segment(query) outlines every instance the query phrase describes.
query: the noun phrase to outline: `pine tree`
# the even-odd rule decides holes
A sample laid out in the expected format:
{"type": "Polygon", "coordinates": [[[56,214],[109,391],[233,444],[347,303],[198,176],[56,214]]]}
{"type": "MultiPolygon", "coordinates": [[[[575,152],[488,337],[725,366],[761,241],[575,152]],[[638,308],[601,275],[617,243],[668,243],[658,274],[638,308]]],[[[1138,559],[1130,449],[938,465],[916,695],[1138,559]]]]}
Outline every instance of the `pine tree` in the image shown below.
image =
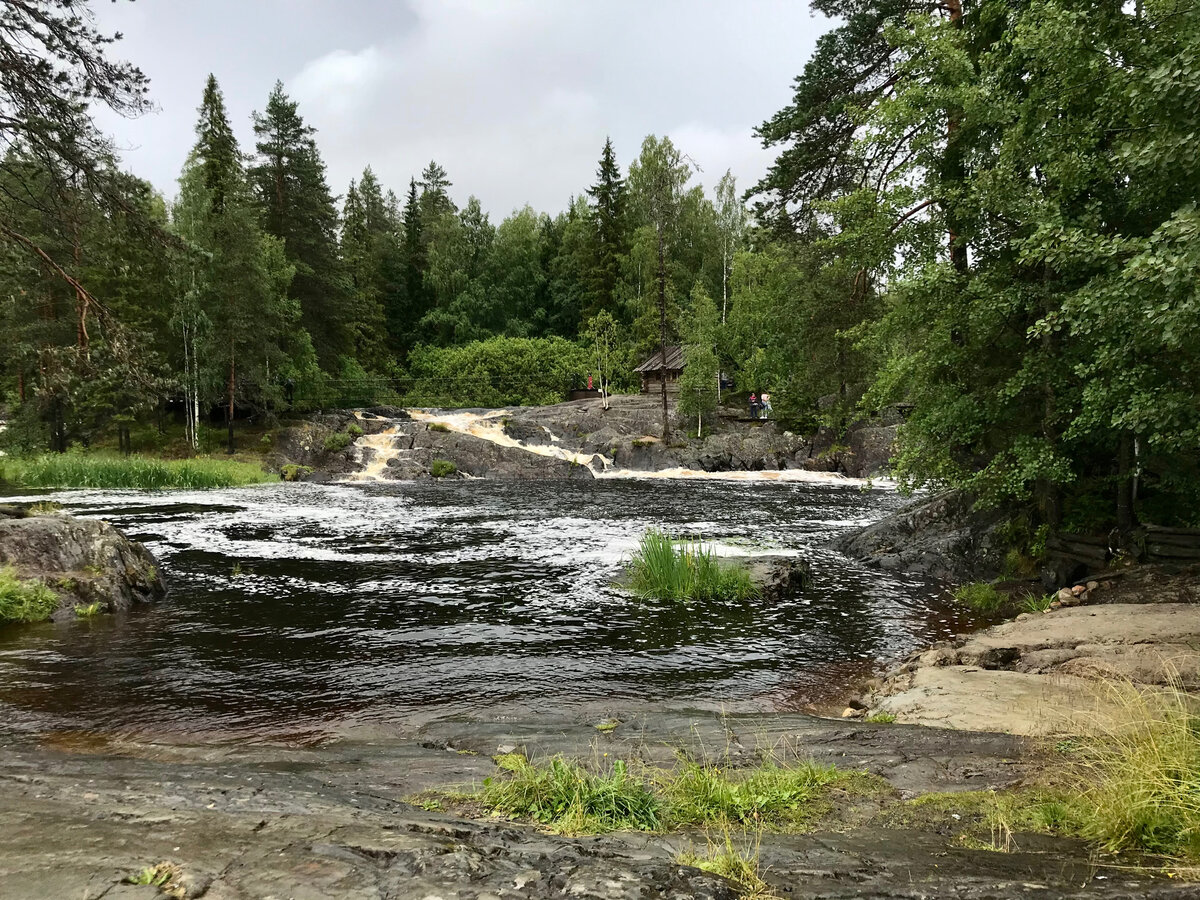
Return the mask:
{"type": "Polygon", "coordinates": [[[310,334],[322,367],[329,371],[336,370],[341,357],[354,352],[356,328],[365,314],[373,327],[378,324],[365,310],[358,309],[339,255],[337,237],[338,213],[326,181],[325,166],[316,146],[313,129],[302,121],[296,102],[287,97],[278,81],[269,96],[265,112],[253,115],[257,154],[248,173],[265,231],[283,241],[289,262],[297,270],[288,295],[300,306],[303,324],[310,334]]]}
{"type": "Polygon", "coordinates": [[[341,250],[349,272],[355,297],[354,334],[355,357],[369,369],[379,371],[385,369],[389,359],[384,345],[398,343],[399,319],[403,287],[399,282],[400,226],[393,203],[388,200],[371,168],[367,167],[358,182],[351,182],[344,205],[341,250]]]}

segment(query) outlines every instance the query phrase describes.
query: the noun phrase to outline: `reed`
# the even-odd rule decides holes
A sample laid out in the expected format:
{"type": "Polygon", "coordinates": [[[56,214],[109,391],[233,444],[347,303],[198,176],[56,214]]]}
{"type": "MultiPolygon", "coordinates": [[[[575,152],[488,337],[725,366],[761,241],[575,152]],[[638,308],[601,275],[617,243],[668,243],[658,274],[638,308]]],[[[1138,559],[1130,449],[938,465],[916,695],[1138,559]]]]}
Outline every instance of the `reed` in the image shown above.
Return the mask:
{"type": "Polygon", "coordinates": [[[710,549],[705,549],[698,540],[675,541],[663,532],[652,529],[645,534],[627,569],[628,585],[633,592],[645,599],[680,600],[746,600],[758,595],[759,591],[744,567],[719,561],[710,549]]]}
{"type": "Polygon", "coordinates": [[[149,490],[179,488],[194,489],[227,487],[264,482],[269,476],[259,465],[232,460],[201,457],[183,460],[166,460],[137,455],[125,456],[100,453],[67,453],[0,459],[0,482],[24,488],[53,488],[142,489],[149,490]]]}

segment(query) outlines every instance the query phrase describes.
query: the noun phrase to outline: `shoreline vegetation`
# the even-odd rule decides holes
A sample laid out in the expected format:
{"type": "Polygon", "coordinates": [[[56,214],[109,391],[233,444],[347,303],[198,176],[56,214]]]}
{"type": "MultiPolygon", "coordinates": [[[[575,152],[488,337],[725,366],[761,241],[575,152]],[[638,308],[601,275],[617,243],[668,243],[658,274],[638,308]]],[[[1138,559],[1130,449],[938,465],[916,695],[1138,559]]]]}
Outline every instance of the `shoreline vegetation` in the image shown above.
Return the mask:
{"type": "Polygon", "coordinates": [[[430,792],[415,800],[429,808],[477,803],[493,815],[535,823],[553,833],[576,836],[634,830],[662,834],[701,832],[710,837],[707,854],[680,853],[698,861],[709,859],[725,874],[748,889],[754,885],[758,847],[764,834],[804,833],[835,820],[851,825],[880,824],[894,829],[946,822],[955,843],[963,848],[1010,852],[1019,848],[1021,834],[1080,839],[1105,852],[1150,856],[1134,862],[1150,870],[1167,864],[1179,878],[1200,878],[1200,720],[1195,697],[1177,687],[1163,691],[1143,691],[1125,683],[1107,685],[1119,701],[1121,716],[1095,738],[1061,740],[1036,752],[1045,757],[1039,773],[1008,788],[920,794],[907,800],[879,776],[796,758],[782,762],[769,752],[750,767],[681,758],[672,770],[598,755],[584,763],[557,755],[535,761],[516,751],[494,757],[499,772],[472,793],[430,792]]]}
{"type": "Polygon", "coordinates": [[[642,599],[673,600],[748,600],[758,596],[760,591],[743,565],[719,560],[711,549],[705,548],[699,539],[675,540],[660,530],[652,529],[645,533],[626,570],[626,586],[642,599]]]}
{"type": "Polygon", "coordinates": [[[34,456],[0,458],[0,485],[31,489],[199,489],[241,486],[265,482],[274,478],[261,464],[233,459],[198,457],[187,459],[165,459],[142,455],[125,456],[106,452],[87,453],[71,452],[63,454],[45,454],[34,456]]]}

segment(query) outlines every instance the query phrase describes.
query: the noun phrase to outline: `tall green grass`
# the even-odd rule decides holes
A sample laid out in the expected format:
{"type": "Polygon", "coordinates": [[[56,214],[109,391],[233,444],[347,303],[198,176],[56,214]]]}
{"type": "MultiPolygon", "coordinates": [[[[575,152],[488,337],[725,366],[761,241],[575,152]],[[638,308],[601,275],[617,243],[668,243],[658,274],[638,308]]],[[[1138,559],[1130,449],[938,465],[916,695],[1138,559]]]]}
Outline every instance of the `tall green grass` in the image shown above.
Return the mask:
{"type": "Polygon", "coordinates": [[[128,488],[132,489],[215,488],[251,484],[265,481],[269,477],[258,464],[204,457],[182,460],[165,460],[135,455],[127,456],[104,454],[67,453],[0,459],[0,482],[26,488],[128,488]]]}
{"type": "Polygon", "coordinates": [[[708,825],[777,826],[801,827],[810,823],[824,812],[823,794],[826,787],[846,778],[849,773],[808,761],[791,767],[782,767],[771,759],[759,766],[744,770],[733,770],[718,766],[689,763],[667,777],[661,788],[667,799],[671,824],[682,826],[708,825]]]}
{"type": "Polygon", "coordinates": [[[675,541],[663,532],[652,529],[645,534],[627,569],[628,585],[633,592],[643,598],[669,600],[744,600],[756,596],[759,592],[744,567],[720,562],[710,550],[703,547],[699,541],[675,541]]]}
{"type": "Polygon", "coordinates": [[[1118,711],[1096,745],[1083,754],[1077,774],[1083,836],[1096,840],[1111,850],[1139,850],[1200,860],[1200,699],[1175,685],[1166,690],[1138,689],[1130,685],[1114,687],[1118,711]]]}
{"type": "Polygon", "coordinates": [[[959,586],[954,592],[954,599],[978,612],[986,614],[997,614],[1009,604],[1009,597],[997,590],[993,585],[986,583],[970,583],[959,586]]]}
{"type": "Polygon", "coordinates": [[[48,620],[57,606],[58,600],[54,592],[39,582],[21,580],[12,567],[2,567],[0,571],[0,622],[19,622],[24,623],[48,620]]]}

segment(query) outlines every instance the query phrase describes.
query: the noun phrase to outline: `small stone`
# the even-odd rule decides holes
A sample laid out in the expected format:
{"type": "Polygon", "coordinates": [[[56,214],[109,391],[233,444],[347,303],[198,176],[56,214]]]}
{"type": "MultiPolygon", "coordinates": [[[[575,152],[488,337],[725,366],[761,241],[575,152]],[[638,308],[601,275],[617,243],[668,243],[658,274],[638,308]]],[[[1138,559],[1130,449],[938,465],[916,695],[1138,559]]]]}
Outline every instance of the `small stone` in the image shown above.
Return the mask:
{"type": "Polygon", "coordinates": [[[847,702],[847,706],[852,709],[859,710],[867,710],[867,705],[859,699],[852,699],[847,702]]]}
{"type": "Polygon", "coordinates": [[[1089,581],[1086,585],[1086,589],[1089,593],[1096,590],[1100,587],[1099,583],[1095,581],[1089,581]]]}
{"type": "Polygon", "coordinates": [[[1077,596],[1085,592],[1087,588],[1083,585],[1076,585],[1071,588],[1072,593],[1077,596]]]}
{"type": "Polygon", "coordinates": [[[852,707],[846,707],[843,711],[841,715],[842,718],[859,718],[865,716],[867,710],[863,709],[856,709],[852,707]]]}
{"type": "Polygon", "coordinates": [[[517,747],[512,744],[502,744],[497,747],[496,753],[499,755],[504,755],[514,753],[517,751],[517,747]]]}
{"type": "Polygon", "coordinates": [[[1057,592],[1057,601],[1065,601],[1074,597],[1072,590],[1068,588],[1064,588],[1057,592]]]}
{"type": "Polygon", "coordinates": [[[1050,609],[1060,609],[1063,605],[1062,601],[1057,600],[1050,602],[1050,609]]]}
{"type": "Polygon", "coordinates": [[[1020,614],[1016,617],[1016,621],[1023,621],[1029,619],[1033,617],[1032,613],[1025,612],[1020,614]]]}
{"type": "Polygon", "coordinates": [[[1068,598],[1065,598],[1060,601],[1062,607],[1071,607],[1078,606],[1081,602],[1081,598],[1073,595],[1068,598]]]}

